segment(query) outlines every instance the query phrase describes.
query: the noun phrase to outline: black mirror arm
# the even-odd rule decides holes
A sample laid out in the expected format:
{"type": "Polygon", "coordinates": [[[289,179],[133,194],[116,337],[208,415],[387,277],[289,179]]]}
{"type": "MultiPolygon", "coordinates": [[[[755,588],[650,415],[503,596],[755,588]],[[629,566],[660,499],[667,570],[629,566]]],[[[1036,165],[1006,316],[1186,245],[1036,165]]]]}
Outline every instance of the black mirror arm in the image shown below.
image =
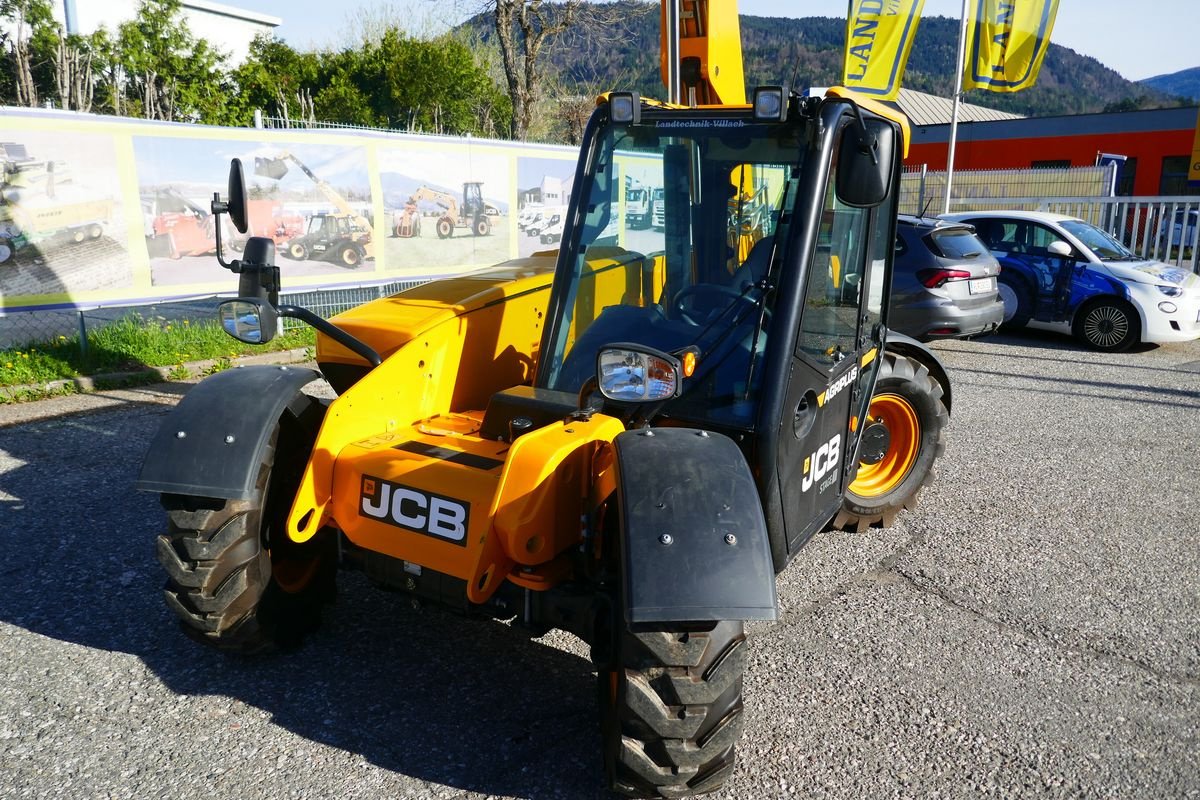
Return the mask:
{"type": "Polygon", "coordinates": [[[877,147],[877,140],[868,132],[861,109],[857,103],[851,103],[852,107],[860,134],[860,150],[869,155],[872,159],[873,166],[878,166],[877,147]]]}
{"type": "Polygon", "coordinates": [[[309,310],[299,306],[287,305],[279,305],[276,310],[279,316],[298,319],[310,325],[368,361],[372,367],[377,367],[381,364],[382,360],[378,353],[368,345],[309,310]]]}
{"type": "Polygon", "coordinates": [[[221,201],[219,193],[214,192],[213,199],[210,205],[210,209],[214,219],[214,226],[216,250],[216,257],[219,265],[235,273],[240,273],[240,260],[234,259],[232,263],[227,263],[222,256],[222,249],[220,215],[229,211],[228,203],[221,201]]]}

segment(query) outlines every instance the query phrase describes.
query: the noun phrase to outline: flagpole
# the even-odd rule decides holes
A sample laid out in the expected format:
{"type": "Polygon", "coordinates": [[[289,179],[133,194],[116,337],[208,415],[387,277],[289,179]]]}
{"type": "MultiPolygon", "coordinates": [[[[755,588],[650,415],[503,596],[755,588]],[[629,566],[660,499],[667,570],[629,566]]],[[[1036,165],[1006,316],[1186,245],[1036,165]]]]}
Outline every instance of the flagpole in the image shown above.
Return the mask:
{"type": "Polygon", "coordinates": [[[949,213],[954,166],[958,121],[962,90],[962,79],[964,67],[967,30],[967,20],[970,0],[963,0],[955,84],[951,125],[947,160],[946,183],[944,207],[944,213],[949,213]]]}

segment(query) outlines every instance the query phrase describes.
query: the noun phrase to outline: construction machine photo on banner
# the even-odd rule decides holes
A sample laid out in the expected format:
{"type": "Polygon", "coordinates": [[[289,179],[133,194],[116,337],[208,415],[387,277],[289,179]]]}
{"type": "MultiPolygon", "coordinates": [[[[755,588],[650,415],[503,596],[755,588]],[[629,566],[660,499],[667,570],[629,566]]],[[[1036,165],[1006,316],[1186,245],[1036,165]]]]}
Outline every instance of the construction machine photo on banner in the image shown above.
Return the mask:
{"type": "Polygon", "coordinates": [[[5,131],[0,134],[0,158],[4,159],[0,192],[0,297],[6,304],[16,298],[79,294],[83,292],[126,289],[134,283],[127,246],[128,240],[114,140],[108,135],[92,135],[74,131],[5,131]]]}
{"type": "Polygon", "coordinates": [[[398,147],[382,146],[376,151],[387,228],[384,246],[388,271],[411,275],[447,274],[495,264],[510,258],[510,202],[512,182],[511,154],[476,145],[439,142],[398,147]]]}
{"type": "Polygon", "coordinates": [[[152,282],[155,287],[212,283],[229,279],[216,260],[216,227],[209,209],[214,192],[223,192],[230,159],[240,158],[244,166],[248,199],[248,232],[239,234],[223,217],[221,237],[231,258],[242,249],[248,236],[270,237],[275,243],[277,262],[286,279],[294,277],[367,275],[374,271],[375,242],[372,199],[365,147],[325,144],[261,143],[140,136],[132,138],[152,282]]]}

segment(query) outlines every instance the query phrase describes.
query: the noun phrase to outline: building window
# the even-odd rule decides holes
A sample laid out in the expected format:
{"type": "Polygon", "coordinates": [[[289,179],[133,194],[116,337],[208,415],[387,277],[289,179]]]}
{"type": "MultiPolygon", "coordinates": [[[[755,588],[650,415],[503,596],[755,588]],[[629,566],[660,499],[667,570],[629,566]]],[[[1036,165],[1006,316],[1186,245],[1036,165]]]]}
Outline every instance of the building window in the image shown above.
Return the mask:
{"type": "Polygon", "coordinates": [[[1069,159],[1062,159],[1058,160],[1049,160],[1033,161],[1030,168],[1037,169],[1063,169],[1068,168],[1072,165],[1069,159]]]}
{"type": "Polygon", "coordinates": [[[1132,196],[1134,192],[1134,188],[1137,168],[1137,157],[1128,157],[1123,164],[1119,166],[1116,194],[1120,196],[1132,196]]]}
{"type": "Polygon", "coordinates": [[[1188,186],[1188,174],[1190,159],[1188,155],[1163,157],[1160,178],[1159,194],[1168,196],[1175,195],[1200,195],[1200,186],[1188,186]]]}

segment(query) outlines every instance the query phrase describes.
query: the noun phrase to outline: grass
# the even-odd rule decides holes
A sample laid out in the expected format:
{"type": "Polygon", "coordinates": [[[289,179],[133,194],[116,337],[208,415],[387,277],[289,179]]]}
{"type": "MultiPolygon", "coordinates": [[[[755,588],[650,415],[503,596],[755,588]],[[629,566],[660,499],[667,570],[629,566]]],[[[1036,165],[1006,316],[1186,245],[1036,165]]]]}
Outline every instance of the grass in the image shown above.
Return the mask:
{"type": "Polygon", "coordinates": [[[241,355],[306,347],[314,345],[314,334],[311,329],[303,328],[284,333],[266,345],[250,345],[239,342],[226,334],[216,321],[195,322],[148,319],[132,315],[91,332],[88,337],[86,357],[81,351],[78,336],[58,336],[54,341],[30,343],[19,348],[0,348],[0,387],[43,384],[54,380],[135,371],[147,366],[161,367],[174,366],[171,375],[188,376],[185,362],[208,360],[231,360],[241,355]]]}

